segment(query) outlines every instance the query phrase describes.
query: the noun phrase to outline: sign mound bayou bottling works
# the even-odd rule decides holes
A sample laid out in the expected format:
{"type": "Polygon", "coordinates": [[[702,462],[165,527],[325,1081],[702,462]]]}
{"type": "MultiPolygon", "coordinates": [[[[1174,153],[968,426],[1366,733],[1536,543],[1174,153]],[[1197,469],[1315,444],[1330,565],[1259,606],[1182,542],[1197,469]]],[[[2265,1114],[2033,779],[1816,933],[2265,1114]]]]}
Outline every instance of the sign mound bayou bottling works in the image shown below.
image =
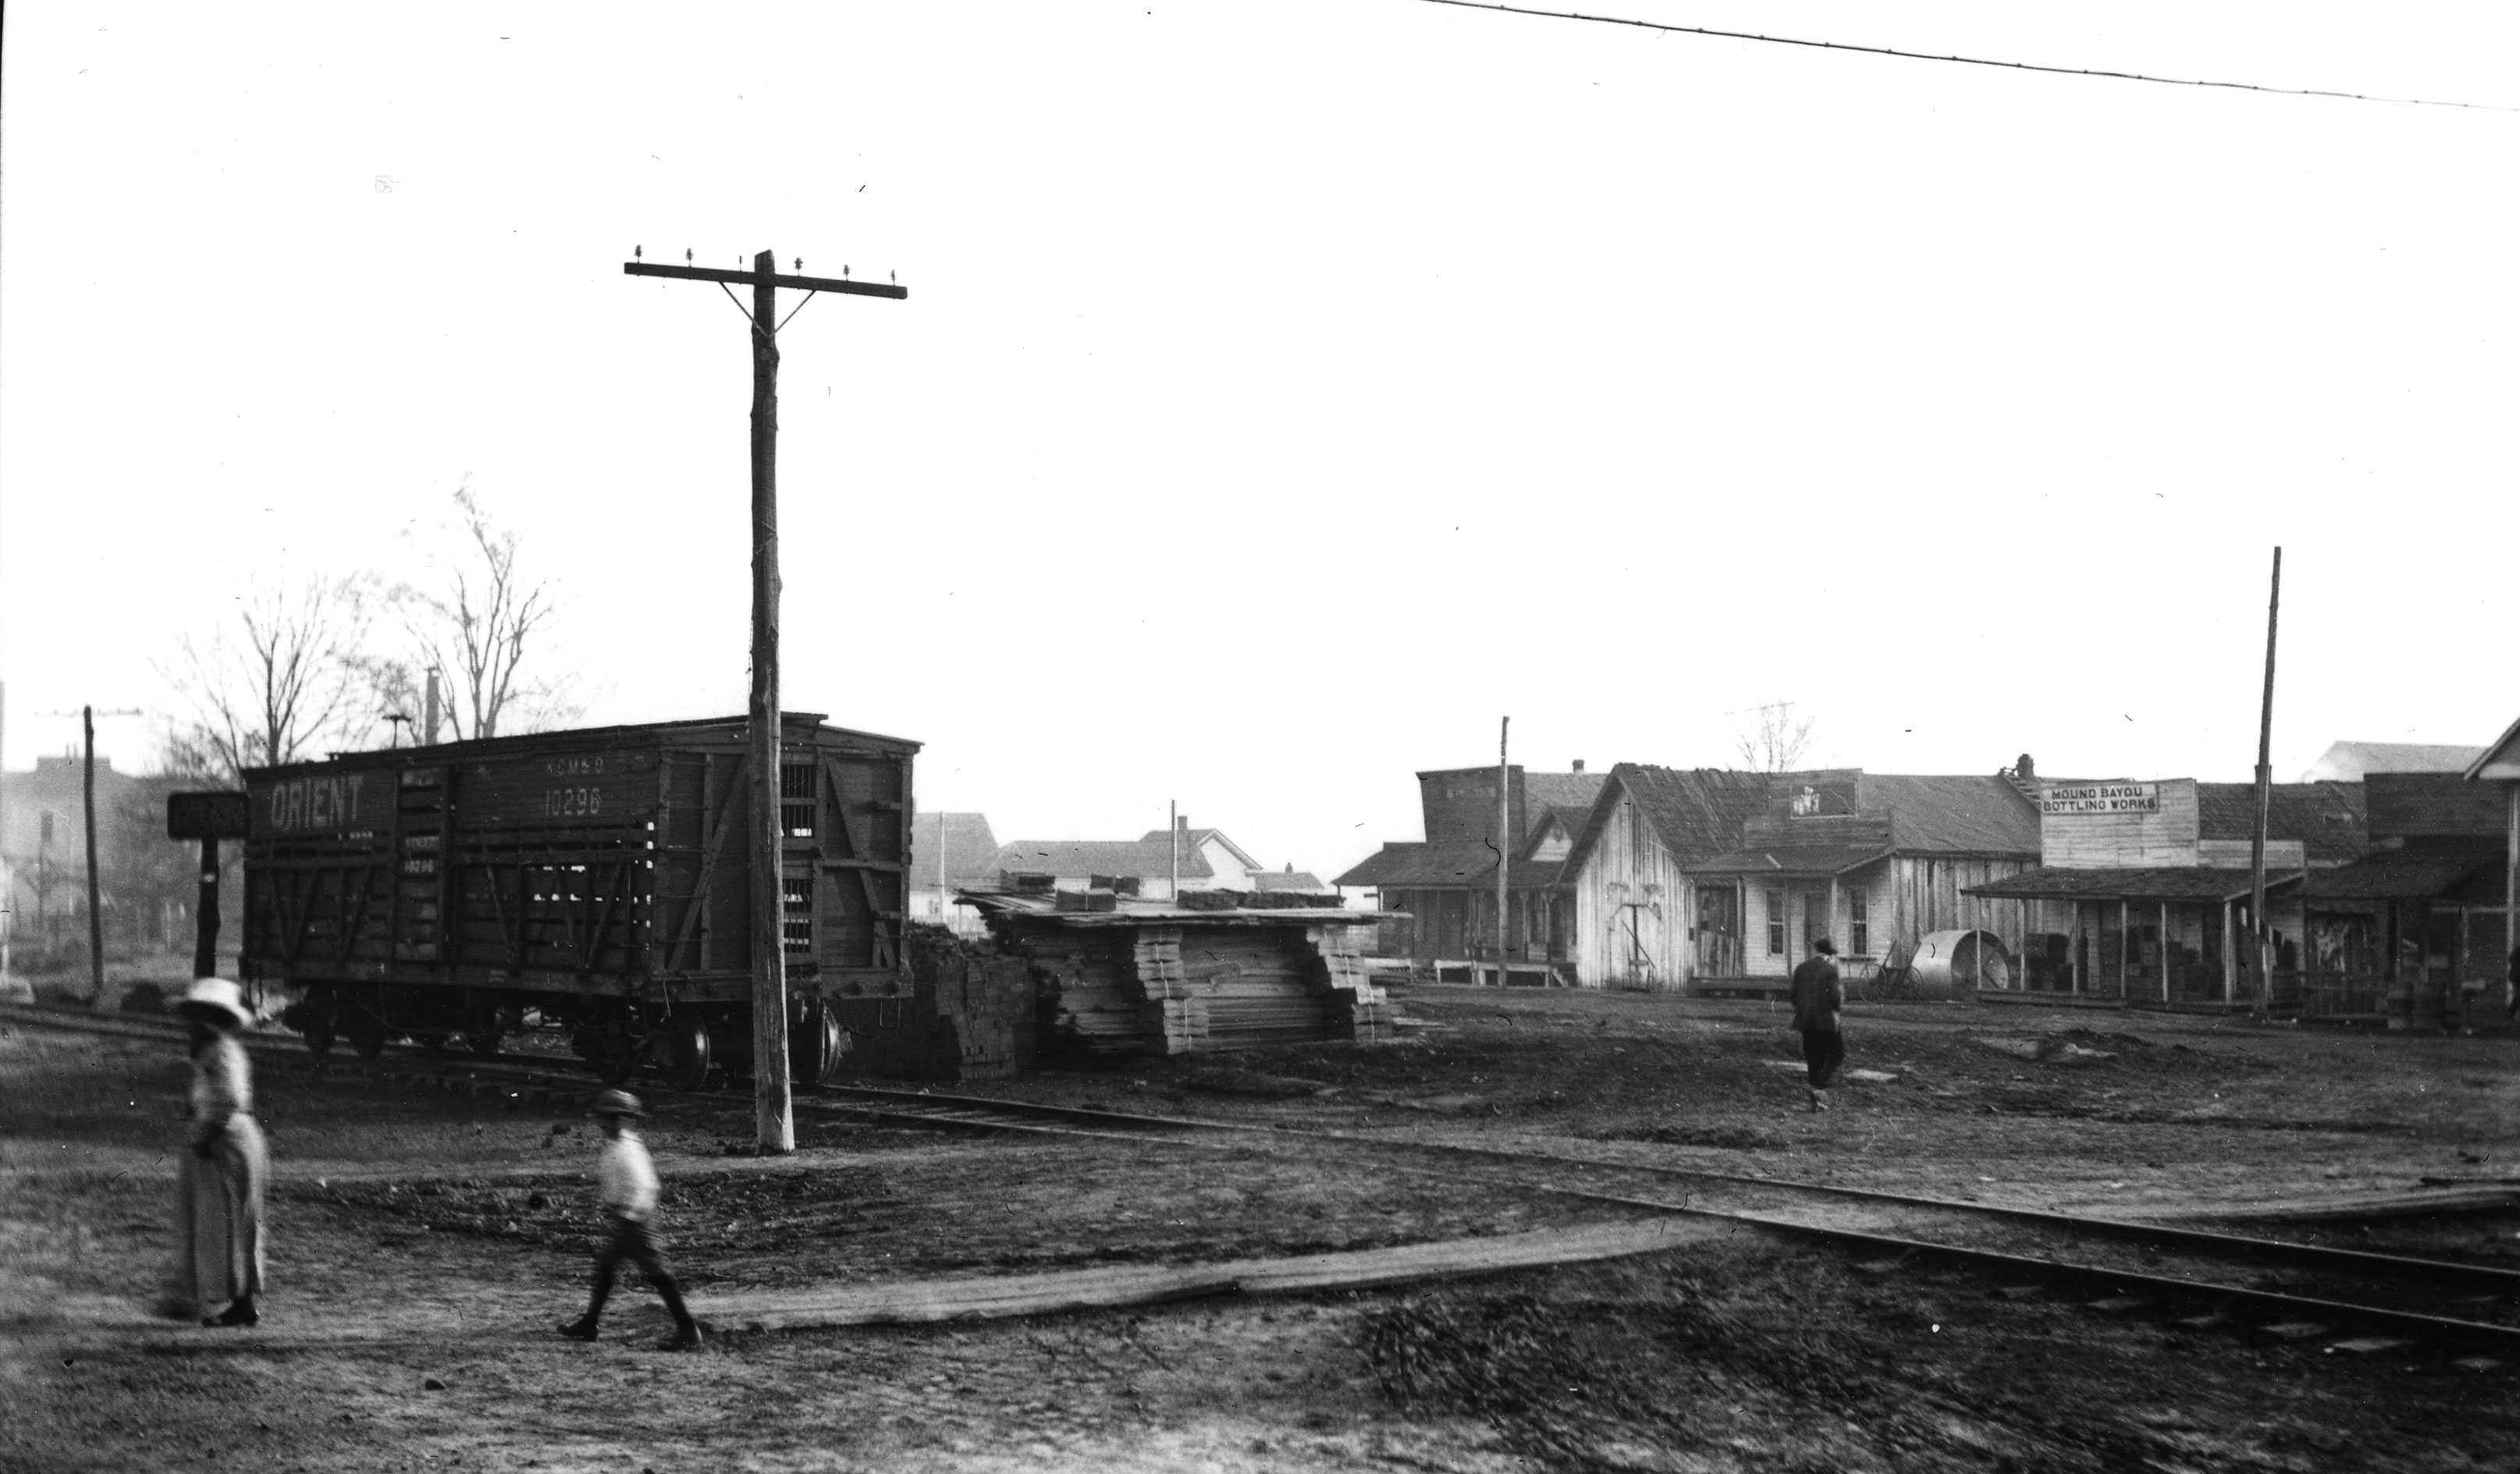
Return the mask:
{"type": "Polygon", "coordinates": [[[2107,783],[2051,784],[2043,788],[2037,804],[2042,815],[2080,815],[2156,813],[2160,811],[2160,785],[2156,782],[2119,782],[2107,783]]]}

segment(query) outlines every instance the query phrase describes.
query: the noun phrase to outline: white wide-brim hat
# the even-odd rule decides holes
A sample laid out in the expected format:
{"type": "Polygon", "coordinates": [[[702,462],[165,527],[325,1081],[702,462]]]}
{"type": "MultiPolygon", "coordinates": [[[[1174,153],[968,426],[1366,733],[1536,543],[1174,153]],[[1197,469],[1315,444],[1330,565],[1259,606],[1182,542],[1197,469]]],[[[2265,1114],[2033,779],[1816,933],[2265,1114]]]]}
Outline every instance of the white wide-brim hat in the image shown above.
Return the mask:
{"type": "Polygon", "coordinates": [[[236,982],[216,977],[203,977],[196,980],[185,995],[175,1005],[176,1011],[188,1017],[198,1017],[241,1030],[248,1024],[250,1016],[244,1004],[242,990],[236,982]]]}

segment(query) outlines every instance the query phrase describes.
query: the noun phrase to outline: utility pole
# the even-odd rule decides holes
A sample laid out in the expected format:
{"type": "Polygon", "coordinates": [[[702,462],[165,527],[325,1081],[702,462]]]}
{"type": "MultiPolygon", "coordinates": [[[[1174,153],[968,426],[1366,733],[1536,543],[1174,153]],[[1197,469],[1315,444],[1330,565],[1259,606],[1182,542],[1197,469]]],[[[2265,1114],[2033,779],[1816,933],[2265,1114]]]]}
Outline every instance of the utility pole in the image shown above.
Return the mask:
{"type": "Polygon", "coordinates": [[[2266,855],[2271,796],[2271,728],[2274,685],[2281,549],[2273,549],[2260,741],[2255,776],[2255,816],[2252,833],[2251,921],[2256,991],[2252,1011],[2263,1016],[2271,1006],[2270,930],[2266,919],[2266,855]]]}
{"type": "MultiPolygon", "coordinates": [[[[91,1007],[103,1005],[104,977],[100,883],[95,796],[95,720],[98,716],[118,717],[145,715],[139,708],[126,708],[101,712],[88,705],[80,710],[84,740],[83,796],[88,920],[91,960],[91,1007]]],[[[45,714],[68,717],[68,712],[45,714]]]]}
{"type": "Polygon", "coordinates": [[[1508,985],[1508,866],[1513,839],[1509,826],[1508,768],[1507,760],[1507,744],[1510,717],[1501,718],[1498,778],[1497,867],[1497,913],[1496,935],[1498,965],[1497,983],[1501,988],[1508,985]]]}
{"type": "MultiPolygon", "coordinates": [[[[10,949],[15,927],[15,869],[5,853],[5,844],[0,844],[0,1001],[13,1001],[14,988],[10,976],[10,949]]],[[[5,682],[0,682],[0,816],[6,816],[5,783],[5,682]]],[[[5,818],[0,818],[0,833],[5,833],[5,818]]]]}
{"type": "Polygon", "coordinates": [[[779,579],[776,502],[777,330],[786,325],[776,314],[777,288],[816,291],[906,299],[906,288],[775,273],[775,252],[762,250],[748,272],[650,264],[639,258],[624,264],[625,274],[715,283],[734,300],[733,284],[751,287],[750,330],[754,389],[751,418],[752,635],[748,754],[752,768],[751,941],[753,967],[753,1054],[757,1148],[782,1154],[795,1149],[788,1063],[783,923],[785,837],[781,812],[781,719],[778,660],[779,579]]]}

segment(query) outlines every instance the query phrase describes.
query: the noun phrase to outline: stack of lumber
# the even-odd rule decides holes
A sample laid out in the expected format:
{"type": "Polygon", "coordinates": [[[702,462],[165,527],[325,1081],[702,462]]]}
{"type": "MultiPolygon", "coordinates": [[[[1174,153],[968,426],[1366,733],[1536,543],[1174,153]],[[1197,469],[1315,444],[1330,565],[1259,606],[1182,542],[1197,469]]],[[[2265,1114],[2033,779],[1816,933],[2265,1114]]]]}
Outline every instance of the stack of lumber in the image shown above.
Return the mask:
{"type": "Polygon", "coordinates": [[[1392,1038],[1391,1010],[1386,992],[1372,981],[1361,953],[1368,927],[1323,923],[1307,928],[1307,937],[1323,966],[1327,996],[1325,1010],[1329,1038],[1374,1041],[1392,1038]]]}
{"type": "Polygon", "coordinates": [[[1184,890],[1176,898],[1176,904],[1183,910],[1208,912],[1238,910],[1241,899],[1240,893],[1227,890],[1184,890]]]}
{"type": "Polygon", "coordinates": [[[1142,1025],[1157,1052],[1171,1055],[1207,1049],[1211,1041],[1207,1000],[1190,985],[1181,953],[1182,929],[1176,925],[1150,925],[1136,930],[1132,956],[1137,983],[1146,1001],[1141,1013],[1142,1025]]]}
{"type": "Polygon", "coordinates": [[[931,936],[914,929],[907,950],[911,972],[907,997],[829,999],[852,1038],[851,1064],[860,1072],[893,1078],[962,1080],[1000,1078],[1033,1068],[1036,1052],[1036,1014],[1030,971],[1023,959],[977,955],[941,933],[931,936]]]}
{"type": "Polygon", "coordinates": [[[1057,910],[1063,913],[1108,913],[1116,910],[1116,894],[1109,889],[1090,889],[1082,892],[1058,891],[1056,897],[1057,910]]]}

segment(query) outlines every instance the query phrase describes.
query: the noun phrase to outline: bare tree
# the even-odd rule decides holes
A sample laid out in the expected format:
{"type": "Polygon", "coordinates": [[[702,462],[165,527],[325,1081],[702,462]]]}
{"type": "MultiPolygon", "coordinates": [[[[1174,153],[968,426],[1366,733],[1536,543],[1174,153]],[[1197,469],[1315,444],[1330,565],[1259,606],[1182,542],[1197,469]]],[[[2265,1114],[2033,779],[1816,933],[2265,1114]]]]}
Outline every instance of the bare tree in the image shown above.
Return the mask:
{"type": "Polygon", "coordinates": [[[407,690],[416,682],[411,669],[439,671],[446,685],[446,712],[457,739],[495,737],[501,730],[531,731],[562,722],[578,714],[566,678],[529,678],[525,669],[527,654],[554,612],[549,584],[527,580],[518,568],[518,535],[499,527],[466,485],[455,492],[458,552],[435,591],[405,585],[395,591],[418,657],[412,664],[393,666],[383,686],[407,690]]]}
{"type": "Polygon", "coordinates": [[[1756,772],[1780,773],[1796,769],[1809,745],[1814,719],[1806,717],[1796,722],[1791,701],[1780,701],[1755,708],[1756,721],[1735,732],[1735,745],[1746,769],[1756,772]]]}
{"type": "Polygon", "coordinates": [[[364,650],[377,601],[369,584],[356,577],[313,580],[290,589],[257,586],[240,599],[236,620],[215,629],[205,641],[184,637],[177,665],[162,672],[193,708],[167,735],[166,767],[170,772],[236,784],[243,770],[319,757],[327,751],[363,745],[376,727],[375,666],[364,650]]]}

